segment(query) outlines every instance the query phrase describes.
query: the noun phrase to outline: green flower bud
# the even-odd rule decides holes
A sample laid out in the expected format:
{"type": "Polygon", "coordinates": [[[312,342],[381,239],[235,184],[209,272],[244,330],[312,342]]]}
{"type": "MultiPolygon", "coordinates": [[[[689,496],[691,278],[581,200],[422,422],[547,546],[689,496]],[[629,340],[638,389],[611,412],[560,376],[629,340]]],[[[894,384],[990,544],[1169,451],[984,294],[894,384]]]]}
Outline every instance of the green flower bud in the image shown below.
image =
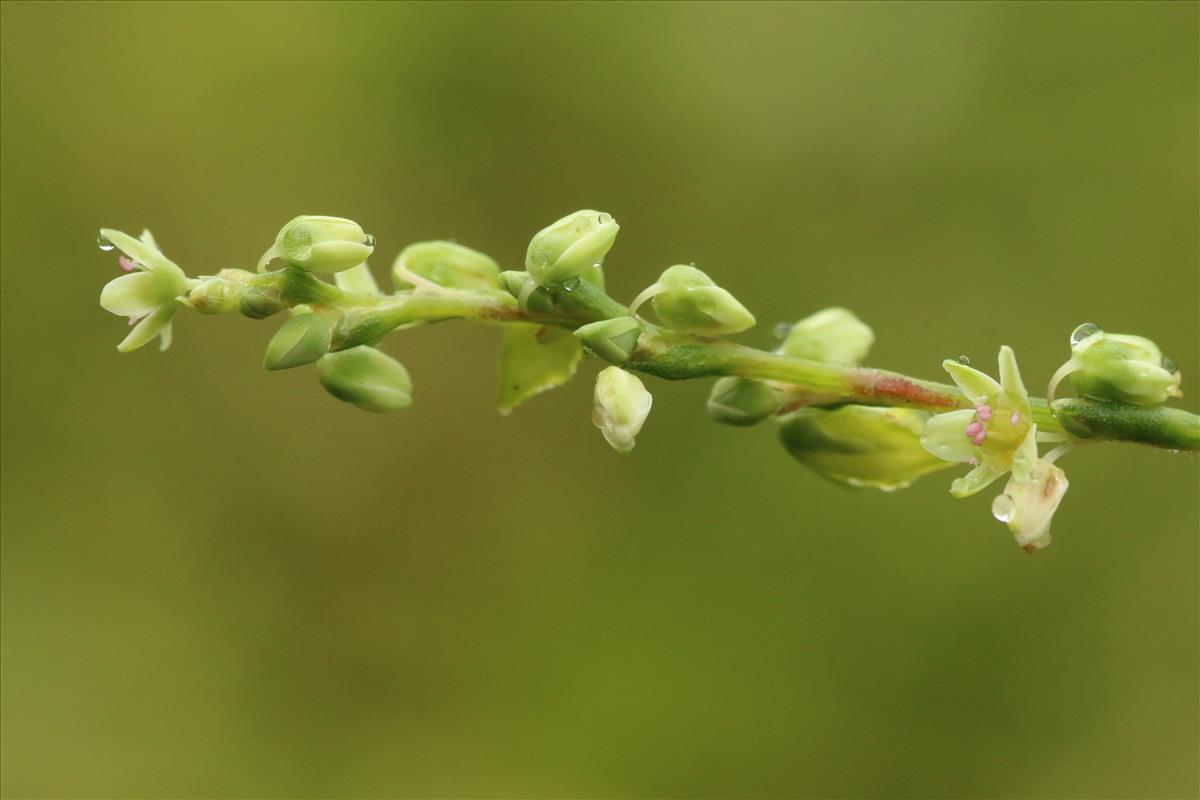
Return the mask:
{"type": "Polygon", "coordinates": [[[550,293],[544,288],[536,286],[528,273],[524,271],[503,271],[498,276],[499,286],[515,298],[520,299],[524,298],[525,308],[535,312],[547,312],[553,309],[554,303],[550,293]]]}
{"type": "Polygon", "coordinates": [[[584,325],[573,332],[592,352],[614,364],[624,364],[629,360],[635,349],[642,330],[641,322],[632,317],[619,317],[584,325]]]}
{"type": "Polygon", "coordinates": [[[1058,383],[1069,374],[1078,395],[1148,406],[1163,404],[1169,397],[1182,397],[1180,387],[1182,376],[1172,361],[1164,357],[1154,341],[1138,336],[1106,333],[1096,325],[1088,323],[1078,327],[1070,337],[1072,356],[1052,377],[1047,396],[1052,402],[1058,383]]]}
{"type": "Polygon", "coordinates": [[[280,370],[312,363],[326,354],[330,348],[331,334],[329,326],[321,316],[310,313],[289,318],[268,343],[264,358],[264,367],[268,370],[280,370]]]}
{"type": "Polygon", "coordinates": [[[474,290],[499,288],[499,267],[491,257],[470,248],[449,241],[429,241],[409,245],[399,255],[393,265],[393,280],[397,290],[409,289],[422,284],[433,284],[442,288],[474,290]]]}
{"type": "Polygon", "coordinates": [[[320,383],[331,395],[365,410],[380,413],[405,409],[412,405],[412,382],[406,369],[399,362],[370,346],[359,346],[345,350],[326,354],[317,361],[317,373],[320,383]]]}
{"type": "Polygon", "coordinates": [[[834,307],[820,311],[791,326],[779,352],[791,357],[856,367],[866,356],[874,341],[873,330],[851,312],[843,308],[834,307]]]}
{"type": "Polygon", "coordinates": [[[611,215],[591,210],[581,210],[565,217],[535,234],[530,243],[526,257],[526,269],[538,285],[560,282],[585,273],[601,262],[614,243],[619,227],[611,215]]]}
{"type": "Polygon", "coordinates": [[[235,269],[224,269],[216,276],[202,279],[186,296],[184,303],[198,313],[207,314],[227,313],[238,309],[241,292],[241,284],[245,279],[253,277],[253,273],[235,269]]]}
{"type": "Polygon", "coordinates": [[[926,451],[919,441],[928,413],[910,409],[849,405],[834,409],[803,408],[779,419],[779,435],[782,443],[791,455],[826,479],[855,487],[867,487],[890,491],[906,487],[923,474],[954,466],[952,462],[944,461],[926,451]]]}
{"type": "Polygon", "coordinates": [[[351,268],[366,261],[373,251],[375,240],[353,221],[337,217],[301,215],[284,225],[277,236],[274,246],[259,261],[259,271],[263,270],[268,262],[274,258],[279,258],[289,265],[301,268],[310,272],[328,274],[351,268]]]}
{"type": "Polygon", "coordinates": [[[776,401],[770,385],[763,381],[738,377],[723,377],[714,384],[707,402],[707,409],[711,418],[720,423],[736,426],[752,426],[773,414],[777,407],[776,401]]]}
{"type": "Polygon", "coordinates": [[[631,314],[644,302],[649,300],[662,325],[676,331],[700,335],[713,336],[741,332],[756,324],[753,315],[726,290],[718,286],[702,271],[692,266],[676,265],[664,271],[657,282],[642,292],[631,305],[631,314]]]}
{"type": "Polygon", "coordinates": [[[283,310],[286,306],[277,295],[265,292],[261,289],[256,287],[246,287],[240,293],[238,299],[238,308],[243,315],[252,319],[263,319],[283,310]]]}
{"type": "Polygon", "coordinates": [[[592,421],[600,429],[606,440],[617,452],[624,454],[633,450],[636,436],[640,431],[651,408],[653,398],[636,376],[617,367],[611,365],[598,374],[595,388],[592,421]]]}

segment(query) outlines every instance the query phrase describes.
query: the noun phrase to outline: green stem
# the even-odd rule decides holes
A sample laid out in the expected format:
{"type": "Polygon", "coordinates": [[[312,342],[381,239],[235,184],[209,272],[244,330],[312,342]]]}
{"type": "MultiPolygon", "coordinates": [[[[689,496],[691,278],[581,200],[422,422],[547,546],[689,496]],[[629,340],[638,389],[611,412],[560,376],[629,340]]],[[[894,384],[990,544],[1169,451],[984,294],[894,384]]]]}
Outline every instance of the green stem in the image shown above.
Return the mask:
{"type": "MultiPolygon", "coordinates": [[[[499,290],[401,294],[388,297],[355,295],[337,288],[302,270],[290,268],[254,276],[241,287],[276,299],[285,306],[308,304],[341,312],[331,343],[335,351],[376,341],[396,328],[454,319],[490,322],[525,322],[575,329],[588,323],[627,315],[627,308],[588,282],[576,279],[536,290],[525,309],[509,293],[499,290]]],[[[953,385],[927,381],[880,369],[844,366],[789,357],[721,340],[676,334],[643,322],[644,330],[625,368],[671,380],[734,375],[786,385],[779,414],[806,405],[855,404],[908,407],[936,413],[970,407],[970,401],[953,385]]],[[[1052,409],[1043,398],[1031,398],[1034,420],[1041,432],[1070,434],[1079,438],[1135,442],[1177,450],[1200,450],[1200,416],[1177,409],[1083,399],[1058,400],[1052,409]]]]}

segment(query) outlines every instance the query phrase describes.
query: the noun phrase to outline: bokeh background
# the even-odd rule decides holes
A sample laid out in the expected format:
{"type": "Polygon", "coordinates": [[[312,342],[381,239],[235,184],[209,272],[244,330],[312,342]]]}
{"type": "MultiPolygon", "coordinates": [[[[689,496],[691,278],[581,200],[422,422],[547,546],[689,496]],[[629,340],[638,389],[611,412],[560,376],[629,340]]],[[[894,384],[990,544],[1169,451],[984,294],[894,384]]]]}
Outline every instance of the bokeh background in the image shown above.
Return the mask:
{"type": "Polygon", "coordinates": [[[283,222],[300,212],[353,216],[380,239],[379,276],[406,242],[449,236],[517,265],[532,232],[580,206],[611,211],[623,227],[607,266],[612,292],[628,300],[669,264],[695,261],[738,295],[761,320],[742,340],[770,345],[772,325],[834,303],[852,307],[878,331],[872,363],[936,379],[941,358],[964,355],[990,370],[999,344],[1013,345],[1034,388],[1066,357],[1068,333],[1082,321],[1154,337],[1184,368],[1187,409],[1200,397],[1197,4],[209,4],[5,3],[2,8],[3,646],[2,793],[13,796],[508,797],[1195,797],[1199,791],[1198,459],[1128,446],[1087,448],[1065,459],[1071,483],[1049,551],[1027,558],[989,513],[990,495],[954,502],[944,472],[895,495],[839,490],[790,461],[768,429],[723,429],[705,419],[706,384],[651,382],[656,406],[631,458],[613,454],[588,420],[594,360],[569,384],[502,418],[494,413],[497,330],[447,323],[390,339],[417,382],[412,412],[381,418],[328,398],[309,369],[265,374],[260,354],[278,322],[179,314],[174,348],[120,356],[113,347],[128,329],[95,303],[116,264],[94,246],[97,227],[152,228],[169,255],[194,274],[253,264],[283,222]]]}

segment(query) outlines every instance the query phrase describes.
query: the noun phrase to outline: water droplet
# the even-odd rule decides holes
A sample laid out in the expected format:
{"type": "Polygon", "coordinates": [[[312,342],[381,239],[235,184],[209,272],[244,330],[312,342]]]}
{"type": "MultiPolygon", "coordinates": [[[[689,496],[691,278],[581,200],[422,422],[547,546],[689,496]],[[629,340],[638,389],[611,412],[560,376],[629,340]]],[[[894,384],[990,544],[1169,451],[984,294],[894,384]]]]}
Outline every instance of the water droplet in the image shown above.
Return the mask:
{"type": "Polygon", "coordinates": [[[369,234],[366,234],[363,242],[366,246],[370,247],[374,247],[376,243],[375,237],[369,234]]]}
{"type": "Polygon", "coordinates": [[[1178,367],[1174,361],[1168,357],[1164,356],[1161,361],[1161,365],[1163,369],[1172,374],[1178,371],[1178,367]]]}
{"type": "Polygon", "coordinates": [[[992,505],[992,511],[993,515],[998,521],[1006,523],[1012,518],[1015,506],[1013,499],[1009,495],[1003,494],[995,498],[992,505]]]}
{"type": "Polygon", "coordinates": [[[965,355],[961,355],[956,358],[961,364],[966,365],[970,365],[970,358],[965,355]]]}
{"type": "Polygon", "coordinates": [[[115,246],[112,242],[102,235],[97,237],[97,244],[100,250],[107,252],[113,250],[115,246]]]}
{"type": "Polygon", "coordinates": [[[1071,346],[1075,346],[1090,337],[1103,331],[1098,325],[1091,323],[1085,323],[1078,326],[1072,333],[1070,339],[1071,346]]]}
{"type": "Polygon", "coordinates": [[[783,322],[778,322],[773,329],[773,335],[775,339],[781,342],[787,338],[793,326],[793,323],[783,322]]]}

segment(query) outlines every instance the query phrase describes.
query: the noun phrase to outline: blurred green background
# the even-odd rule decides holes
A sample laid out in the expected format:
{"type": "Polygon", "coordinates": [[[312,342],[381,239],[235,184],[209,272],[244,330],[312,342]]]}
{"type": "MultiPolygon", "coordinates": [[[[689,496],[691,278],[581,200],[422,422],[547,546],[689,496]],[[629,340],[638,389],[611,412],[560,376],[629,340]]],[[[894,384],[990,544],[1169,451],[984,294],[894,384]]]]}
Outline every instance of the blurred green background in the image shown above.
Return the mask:
{"type": "Polygon", "coordinates": [[[879,334],[872,363],[937,379],[941,358],[963,354],[990,370],[1000,343],[1014,346],[1031,387],[1043,387],[1079,322],[1151,336],[1182,365],[1189,410],[1199,397],[1197,4],[627,5],[5,3],[2,8],[3,648],[2,792],[7,796],[1195,797],[1200,790],[1198,459],[1128,446],[1095,447],[1065,459],[1071,483],[1049,551],[1027,558],[988,512],[992,493],[954,502],[944,472],[896,495],[842,491],[800,468],[763,429],[723,429],[705,419],[706,384],[650,382],[656,407],[631,458],[614,455],[588,420],[594,360],[568,385],[503,418],[494,414],[496,329],[450,324],[398,334],[389,341],[417,382],[412,412],[380,418],[328,398],[307,369],[265,374],[260,353],[278,323],[180,313],[171,352],[115,353],[126,326],[95,302],[117,266],[94,246],[97,227],[152,228],[167,253],[193,274],[253,264],[283,222],[300,212],[353,216],[380,239],[379,276],[406,242],[449,236],[517,265],[532,232],[580,206],[613,212],[623,228],[607,266],[612,293],[627,300],[671,263],[696,262],[739,296],[761,320],[742,340],[766,346],[773,325],[834,303],[853,307],[879,334]]]}

